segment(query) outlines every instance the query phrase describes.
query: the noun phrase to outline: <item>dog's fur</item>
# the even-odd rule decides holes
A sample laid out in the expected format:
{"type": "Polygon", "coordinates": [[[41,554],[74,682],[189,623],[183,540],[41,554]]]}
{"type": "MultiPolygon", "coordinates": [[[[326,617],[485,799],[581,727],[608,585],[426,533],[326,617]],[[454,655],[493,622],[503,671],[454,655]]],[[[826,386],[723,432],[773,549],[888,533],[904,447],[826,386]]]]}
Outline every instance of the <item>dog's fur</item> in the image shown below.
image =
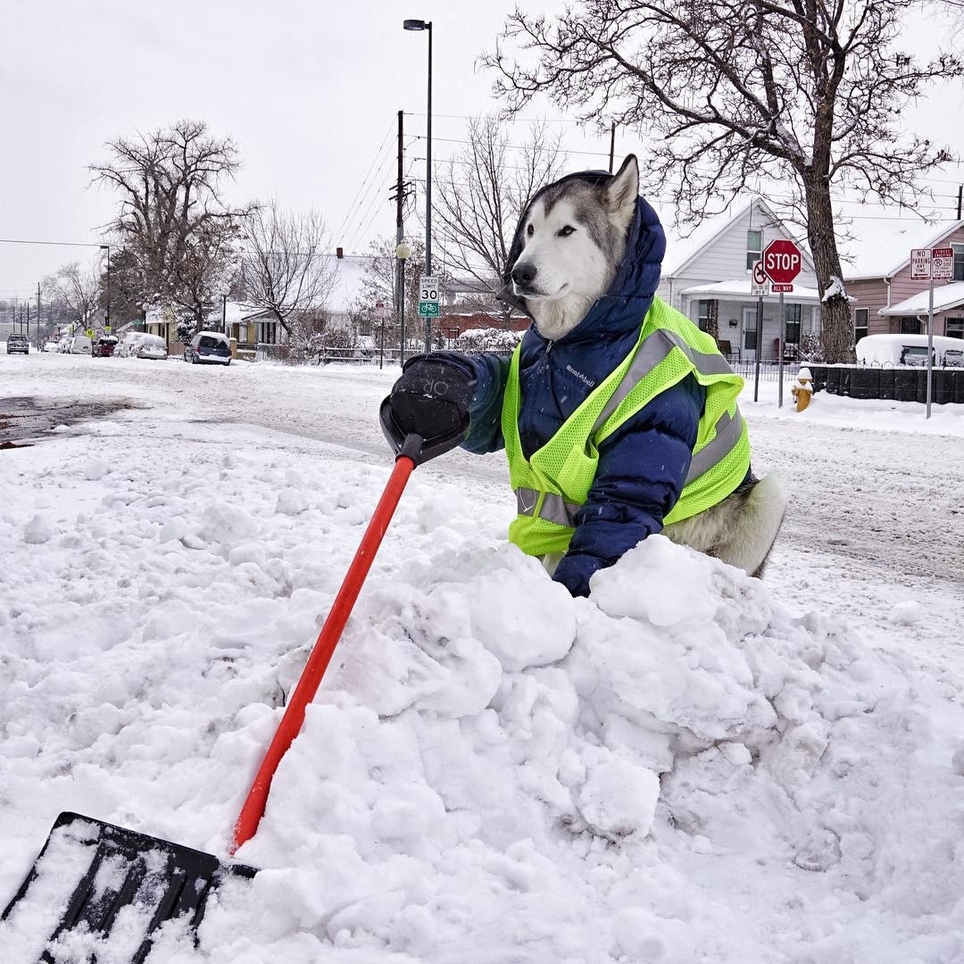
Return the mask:
{"type": "MultiPolygon", "coordinates": [[[[526,211],[509,255],[512,292],[530,313],[543,337],[555,341],[569,333],[608,290],[624,255],[639,189],[637,158],[630,154],[613,178],[563,178],[540,193],[526,211]]],[[[772,475],[759,480],[752,476],[722,502],[692,518],[665,527],[664,534],[672,540],[706,553],[757,576],[761,575],[783,519],[788,499],[778,479],[772,475]]]]}

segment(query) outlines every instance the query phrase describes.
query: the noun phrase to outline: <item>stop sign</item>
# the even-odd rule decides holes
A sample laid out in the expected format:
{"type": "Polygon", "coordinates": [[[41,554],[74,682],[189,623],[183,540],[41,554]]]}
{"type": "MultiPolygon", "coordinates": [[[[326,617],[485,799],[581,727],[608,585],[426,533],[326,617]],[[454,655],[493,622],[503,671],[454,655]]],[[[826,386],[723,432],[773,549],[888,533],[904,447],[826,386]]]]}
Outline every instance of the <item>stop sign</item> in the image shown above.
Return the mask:
{"type": "Polygon", "coordinates": [[[769,243],[763,253],[763,269],[770,281],[775,284],[791,284],[802,269],[802,257],[800,251],[792,241],[779,239],[769,243]]]}

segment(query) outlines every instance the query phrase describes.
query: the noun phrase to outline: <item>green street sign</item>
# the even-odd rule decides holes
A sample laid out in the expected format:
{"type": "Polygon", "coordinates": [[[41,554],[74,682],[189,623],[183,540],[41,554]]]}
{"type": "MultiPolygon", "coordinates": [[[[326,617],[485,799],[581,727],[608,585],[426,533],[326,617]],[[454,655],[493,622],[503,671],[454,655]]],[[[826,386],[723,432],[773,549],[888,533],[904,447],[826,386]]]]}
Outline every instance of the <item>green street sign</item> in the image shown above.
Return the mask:
{"type": "Polygon", "coordinates": [[[418,304],[418,314],[423,317],[440,317],[440,305],[438,301],[420,301],[418,304]]]}

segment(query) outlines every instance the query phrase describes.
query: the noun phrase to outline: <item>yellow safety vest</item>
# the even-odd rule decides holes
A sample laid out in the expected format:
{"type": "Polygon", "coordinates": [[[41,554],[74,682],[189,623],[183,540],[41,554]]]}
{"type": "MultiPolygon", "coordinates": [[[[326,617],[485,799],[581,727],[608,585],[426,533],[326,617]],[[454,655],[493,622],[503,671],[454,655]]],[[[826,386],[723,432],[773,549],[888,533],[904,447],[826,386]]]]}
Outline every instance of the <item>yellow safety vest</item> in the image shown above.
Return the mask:
{"type": "Polygon", "coordinates": [[[576,513],[587,498],[598,468],[598,444],[658,395],[691,373],[706,389],[706,400],[689,470],[678,502],[664,520],[664,526],[686,519],[716,505],[735,490],[749,471],[750,451],[747,429],[736,402],[744,380],[732,371],[718,349],[714,339],[660,299],[655,298],[641,325],[639,339],[626,358],[583,402],[551,438],[527,460],[522,451],[518,423],[521,395],[519,379],[520,345],[512,356],[502,410],[502,429],[518,513],[509,530],[509,539],[529,555],[565,552],[574,531],[576,513]]]}

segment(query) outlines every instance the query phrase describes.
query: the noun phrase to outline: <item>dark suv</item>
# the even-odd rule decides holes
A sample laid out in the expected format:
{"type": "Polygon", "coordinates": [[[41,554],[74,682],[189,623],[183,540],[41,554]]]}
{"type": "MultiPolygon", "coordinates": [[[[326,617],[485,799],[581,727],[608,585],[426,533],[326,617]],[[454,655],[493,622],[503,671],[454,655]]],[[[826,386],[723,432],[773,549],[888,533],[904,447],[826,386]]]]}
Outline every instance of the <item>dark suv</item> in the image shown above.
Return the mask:
{"type": "Polygon", "coordinates": [[[184,360],[193,364],[204,363],[212,363],[229,365],[231,361],[231,349],[229,339],[223,333],[203,331],[196,334],[184,351],[184,360]]]}
{"type": "Polygon", "coordinates": [[[27,337],[22,334],[12,334],[8,336],[6,344],[8,354],[18,352],[29,354],[29,343],[27,337]]]}

